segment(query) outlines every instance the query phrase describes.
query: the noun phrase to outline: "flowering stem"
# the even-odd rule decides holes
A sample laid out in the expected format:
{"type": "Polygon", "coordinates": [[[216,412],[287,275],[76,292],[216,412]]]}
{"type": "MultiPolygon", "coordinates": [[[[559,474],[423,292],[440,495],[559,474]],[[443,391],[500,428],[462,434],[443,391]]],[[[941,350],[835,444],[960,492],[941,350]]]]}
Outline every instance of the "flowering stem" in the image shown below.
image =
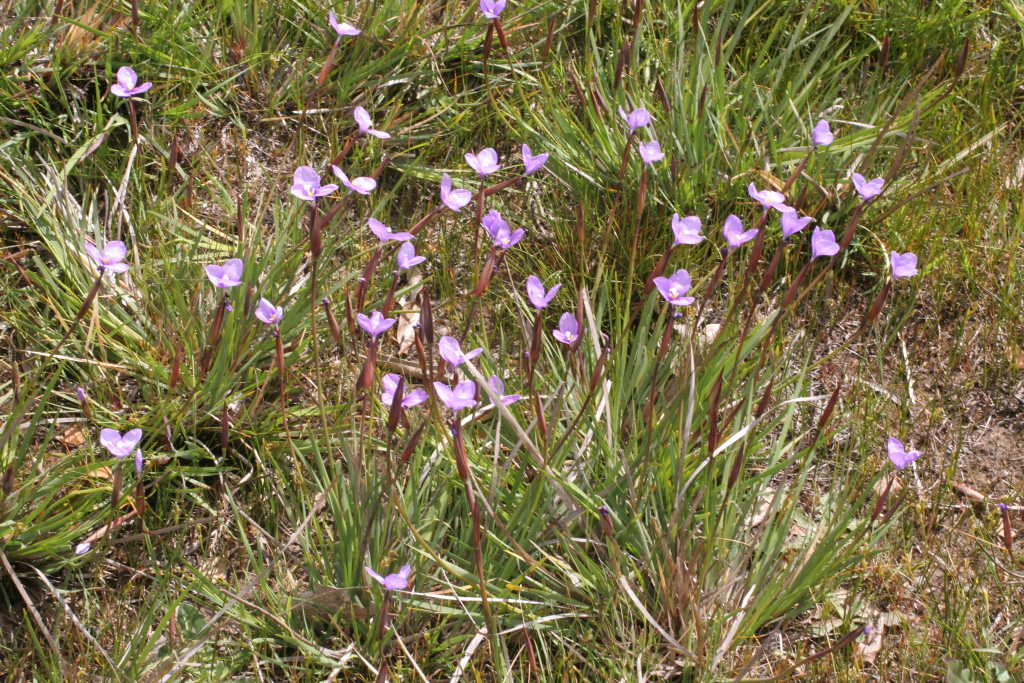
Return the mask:
{"type": "Polygon", "coordinates": [[[279,327],[275,325],[274,334],[276,341],[276,355],[281,384],[280,389],[280,400],[283,426],[289,443],[291,442],[291,438],[286,409],[286,375],[284,350],[279,327]]]}
{"type": "Polygon", "coordinates": [[[482,67],[485,83],[488,89],[490,88],[487,64],[491,49],[493,40],[494,24],[492,20],[488,25],[483,46],[482,67]]]}
{"type": "Polygon", "coordinates": [[[392,282],[384,301],[381,311],[385,317],[389,316],[393,306],[395,293],[397,288],[400,276],[400,273],[397,269],[394,273],[392,282]]]}
{"type": "Polygon", "coordinates": [[[201,373],[205,374],[208,370],[211,363],[214,349],[219,342],[224,316],[229,299],[227,293],[225,292],[220,303],[217,307],[211,327],[210,337],[201,363],[201,373]]]}
{"type": "Polygon", "coordinates": [[[481,177],[481,183],[476,204],[476,226],[473,259],[474,279],[478,279],[479,275],[479,266],[478,262],[479,254],[480,232],[483,230],[482,219],[484,214],[485,192],[485,187],[483,179],[481,177]]]}
{"type": "Polygon", "coordinates": [[[639,189],[636,204],[634,234],[630,254],[630,259],[626,284],[626,290],[627,294],[626,299],[627,305],[631,298],[634,271],[638,245],[639,233],[642,215],[645,204],[645,200],[647,180],[646,173],[647,167],[645,163],[642,170],[639,189]]]}
{"type": "Polygon", "coordinates": [[[481,513],[473,491],[463,435],[457,414],[453,421],[452,430],[457,469],[463,482],[472,519],[473,527],[472,541],[474,546],[476,566],[479,582],[482,609],[492,646],[492,656],[497,657],[498,653],[495,626],[488,602],[483,560],[483,545],[481,513]]]}
{"type": "Polygon", "coordinates": [[[133,98],[129,97],[128,102],[129,111],[133,137],[138,138],[138,126],[135,108],[133,98]]]}

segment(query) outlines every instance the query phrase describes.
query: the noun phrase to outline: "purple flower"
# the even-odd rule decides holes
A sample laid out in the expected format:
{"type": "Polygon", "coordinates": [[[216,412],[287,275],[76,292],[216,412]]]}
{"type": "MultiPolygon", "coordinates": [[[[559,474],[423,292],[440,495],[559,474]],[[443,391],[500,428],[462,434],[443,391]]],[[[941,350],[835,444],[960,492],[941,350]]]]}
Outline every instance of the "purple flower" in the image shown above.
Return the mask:
{"type": "Polygon", "coordinates": [[[452,411],[457,412],[462,409],[466,409],[471,408],[477,405],[477,401],[475,397],[476,391],[476,386],[473,381],[467,380],[457,384],[453,390],[443,383],[435,381],[434,385],[437,396],[452,411]]]}
{"type": "Polygon", "coordinates": [[[127,98],[147,92],[153,85],[150,81],[137,86],[138,77],[135,71],[129,66],[123,66],[118,71],[116,75],[117,83],[111,86],[111,92],[115,95],[119,97],[127,98]]]}
{"type": "Polygon", "coordinates": [[[865,202],[881,194],[885,181],[882,177],[878,177],[868,182],[860,173],[853,173],[851,177],[856,190],[861,197],[865,202]]]}
{"type": "Polygon", "coordinates": [[[425,261],[426,257],[416,255],[415,248],[411,242],[405,242],[397,251],[396,259],[399,272],[409,269],[425,261]]]}
{"type": "Polygon", "coordinates": [[[654,278],[653,282],[659,291],[668,302],[676,306],[684,306],[692,304],[695,299],[684,295],[691,289],[691,277],[686,269],[680,269],[668,278],[662,277],[654,278]]]}
{"type": "Polygon", "coordinates": [[[840,246],[836,242],[834,234],[831,230],[823,230],[816,227],[811,237],[812,259],[818,258],[820,256],[833,256],[839,252],[840,246]]]}
{"type": "Polygon", "coordinates": [[[483,352],[483,348],[478,348],[463,354],[459,341],[450,336],[443,336],[438,343],[438,351],[442,358],[449,364],[454,367],[459,365],[464,362],[471,360],[483,352]]]}
{"type": "Polygon", "coordinates": [[[389,592],[399,590],[405,590],[409,585],[409,579],[413,570],[410,565],[403,565],[400,569],[398,573],[393,573],[384,577],[367,567],[366,570],[369,575],[383,586],[389,592]]]}
{"type": "Polygon", "coordinates": [[[521,240],[525,233],[524,229],[518,229],[513,232],[508,224],[497,210],[493,210],[483,217],[482,222],[483,226],[492,237],[495,246],[507,249],[515,245],[521,240]]]}
{"type": "Polygon", "coordinates": [[[279,306],[275,306],[265,298],[261,298],[256,309],[255,314],[258,319],[267,324],[278,324],[282,321],[284,313],[283,308],[279,306]]]}
{"type": "Polygon", "coordinates": [[[541,281],[537,276],[532,275],[528,277],[526,284],[526,290],[530,301],[534,307],[540,310],[548,306],[561,287],[560,283],[555,285],[545,293],[544,287],[541,281]]]}
{"type": "Polygon", "coordinates": [[[507,3],[506,0],[480,0],[479,4],[480,10],[485,17],[491,20],[497,19],[500,14],[505,8],[507,3]]]}
{"type": "Polygon", "coordinates": [[[646,126],[651,122],[651,116],[649,111],[644,108],[638,108],[627,114],[621,106],[618,111],[621,117],[626,121],[629,126],[631,135],[637,128],[646,126]]]}
{"type": "Polygon", "coordinates": [[[354,118],[358,125],[360,132],[374,136],[380,139],[387,139],[391,137],[390,134],[380,130],[374,129],[372,120],[366,109],[358,105],[354,111],[354,118]]]}
{"type": "Polygon", "coordinates": [[[85,244],[86,251],[97,264],[101,270],[109,270],[115,273],[121,273],[125,272],[129,269],[129,265],[122,262],[126,256],[127,250],[123,242],[119,241],[109,241],[104,247],[102,252],[93,245],[87,242],[85,244]]]}
{"type": "Polygon", "coordinates": [[[696,216],[688,216],[680,219],[678,212],[673,215],[671,224],[675,239],[674,245],[691,244],[699,244],[704,238],[701,234],[702,224],[700,219],[696,216]]]}
{"type": "Polygon", "coordinates": [[[661,150],[660,145],[658,141],[652,141],[648,143],[640,143],[638,146],[639,153],[645,165],[649,165],[664,158],[665,154],[661,150]]]}
{"type": "Polygon", "coordinates": [[[482,218],[482,225],[493,238],[496,238],[498,233],[503,227],[505,231],[510,231],[510,226],[502,217],[499,211],[492,210],[482,218]]]}
{"type": "MultiPolygon", "coordinates": [[[[394,402],[396,389],[401,378],[398,374],[388,373],[382,379],[383,392],[381,395],[381,402],[386,406],[391,407],[394,402]]],[[[413,391],[405,393],[402,402],[402,406],[408,408],[424,403],[428,398],[427,394],[424,390],[418,389],[413,391]]]]}
{"type": "Polygon", "coordinates": [[[335,12],[331,11],[328,16],[328,21],[331,26],[337,33],[339,37],[346,36],[353,36],[358,35],[362,32],[353,26],[344,22],[338,22],[335,12]]]}
{"type": "Polygon", "coordinates": [[[223,266],[213,264],[206,266],[206,272],[209,279],[216,287],[226,289],[241,284],[241,280],[244,264],[241,259],[235,258],[227,261],[223,266]]]}
{"type": "Polygon", "coordinates": [[[91,542],[84,542],[77,545],[75,549],[75,555],[81,555],[87,553],[91,548],[91,542]]]}
{"type": "Polygon", "coordinates": [[[815,146],[825,146],[829,145],[833,142],[834,138],[833,134],[831,133],[828,121],[821,119],[815,126],[812,131],[812,138],[815,146]]]}
{"type": "Polygon", "coordinates": [[[137,449],[135,453],[135,459],[134,457],[135,467],[138,475],[142,476],[141,475],[143,468],[144,461],[143,460],[143,455],[141,449],[137,449]]]}
{"type": "MultiPolygon", "coordinates": [[[[521,399],[521,394],[512,394],[508,395],[504,394],[504,385],[501,379],[496,376],[491,376],[487,383],[498,396],[502,405],[507,406],[512,404],[521,399]]],[[[491,401],[492,405],[494,403],[492,399],[491,401]]]]}
{"type": "Polygon", "coordinates": [[[140,429],[133,429],[126,432],[122,437],[121,433],[114,429],[106,428],[101,430],[100,439],[100,443],[115,457],[120,460],[131,454],[141,440],[144,432],[140,429]]]}
{"type": "Polygon", "coordinates": [[[495,172],[501,168],[498,162],[498,156],[496,152],[493,148],[485,148],[477,154],[467,153],[464,156],[468,164],[482,177],[495,172]]]}
{"type": "Polygon", "coordinates": [[[897,469],[902,469],[920,457],[922,453],[916,450],[906,451],[903,443],[898,439],[894,437],[889,437],[887,445],[889,458],[897,469]]]}
{"type": "Polygon", "coordinates": [[[76,390],[76,396],[80,402],[87,402],[87,395],[86,390],[82,387],[78,387],[76,390]]]}
{"type": "Polygon", "coordinates": [[[293,185],[290,191],[295,196],[300,199],[308,201],[314,201],[318,198],[330,194],[338,189],[338,185],[332,184],[321,186],[320,179],[318,174],[315,169],[309,166],[300,166],[295,171],[293,177],[293,185]]]}
{"type": "Polygon", "coordinates": [[[762,205],[765,212],[773,208],[781,211],[793,210],[784,204],[785,196],[781,193],[771,190],[764,190],[758,191],[752,182],[748,186],[748,194],[762,205]]]}
{"type": "Polygon", "coordinates": [[[233,313],[234,309],[232,305],[229,301],[225,301],[224,303],[224,307],[225,311],[229,313],[233,313]]]}
{"type": "Polygon", "coordinates": [[[783,236],[787,238],[803,230],[809,224],[813,221],[813,217],[800,217],[795,210],[780,211],[780,220],[783,236]]]}
{"type": "Polygon", "coordinates": [[[727,241],[729,250],[735,249],[747,242],[755,238],[758,232],[756,228],[753,228],[744,232],[742,222],[737,216],[731,214],[724,220],[723,234],[727,241]]]}
{"type": "Polygon", "coordinates": [[[553,335],[557,340],[566,344],[573,344],[579,339],[579,327],[575,317],[570,313],[567,312],[562,314],[559,321],[559,329],[553,331],[553,335]]]}
{"type": "Polygon", "coordinates": [[[385,225],[376,219],[372,217],[368,219],[368,224],[375,237],[376,235],[382,244],[392,240],[397,241],[407,241],[415,238],[412,234],[405,232],[394,233],[385,225]]]}
{"type": "Polygon", "coordinates": [[[458,212],[472,200],[472,192],[465,189],[452,189],[452,183],[450,175],[446,173],[442,175],[440,194],[442,202],[451,210],[458,212]]]}
{"type": "Polygon", "coordinates": [[[544,166],[549,157],[549,153],[544,153],[536,155],[532,155],[530,148],[527,144],[522,144],[522,157],[524,164],[523,176],[532,174],[544,166]]]}
{"type": "Polygon", "coordinates": [[[375,340],[380,335],[392,327],[397,321],[394,319],[384,317],[382,313],[378,311],[373,311],[369,317],[361,313],[356,314],[358,325],[375,340]]]}
{"type": "Polygon", "coordinates": [[[917,264],[918,260],[916,255],[910,252],[903,254],[893,251],[890,255],[892,268],[893,278],[907,277],[911,277],[918,274],[917,264]]]}
{"type": "MultiPolygon", "coordinates": [[[[356,177],[350,180],[343,170],[336,165],[332,165],[332,171],[350,191],[355,191],[360,194],[367,195],[376,187],[377,183],[373,178],[365,177],[356,177]]],[[[333,186],[336,190],[338,186],[333,186]]]]}

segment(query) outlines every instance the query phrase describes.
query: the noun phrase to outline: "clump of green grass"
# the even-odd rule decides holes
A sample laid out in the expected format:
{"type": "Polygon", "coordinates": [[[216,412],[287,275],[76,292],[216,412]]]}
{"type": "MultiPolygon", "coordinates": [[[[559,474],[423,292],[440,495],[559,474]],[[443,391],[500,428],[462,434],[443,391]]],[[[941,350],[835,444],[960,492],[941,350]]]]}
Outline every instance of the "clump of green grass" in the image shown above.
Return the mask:
{"type": "MultiPolygon", "coordinates": [[[[67,679],[85,671],[118,680],[333,679],[618,679],[657,671],[688,680],[860,675],[849,646],[873,620],[850,607],[824,638],[809,617],[839,590],[898,603],[932,586],[924,612],[943,625],[941,635],[905,628],[896,663],[932,674],[1004,676],[1021,664],[1010,648],[1020,617],[974,620],[978,597],[937,554],[899,555],[946,524],[947,485],[924,496],[915,470],[900,473],[901,492],[885,496],[884,434],[918,437],[912,384],[891,371],[913,329],[923,350],[933,325],[914,305],[947,308],[966,297],[991,316],[985,349],[1021,326],[1010,310],[1019,285],[1020,211],[1001,188],[1007,168],[966,172],[1006,138],[1013,93],[1003,79],[1021,63],[1007,40],[1015,16],[986,5],[962,20],[956,8],[896,4],[877,17],[856,6],[736,3],[516,5],[489,27],[475,6],[388,1],[334,8],[365,33],[338,41],[322,13],[297,3],[229,3],[213,8],[142,6],[139,29],[112,11],[20,5],[3,29],[9,68],[2,90],[4,251],[4,321],[10,372],[0,378],[0,468],[9,473],[0,512],[6,606],[17,624],[6,671],[67,679]],[[785,245],[744,191],[748,183],[777,190],[840,240],[853,224],[849,249],[807,266],[809,231],[785,245]],[[327,181],[330,163],[378,182],[374,193],[320,200],[315,211],[286,192],[295,167],[311,164],[327,181]],[[100,428],[144,429],[142,491],[111,499],[121,470],[97,442],[100,428]],[[423,266],[393,277],[395,244],[378,247],[365,225],[371,215],[397,231],[415,229],[423,266]],[[97,277],[83,245],[125,240],[131,268],[88,299],[97,277]],[[696,300],[680,317],[646,282],[654,269],[690,271],[696,300]],[[921,255],[923,276],[897,284],[873,321],[891,250],[921,255]],[[131,112],[106,89],[123,63],[157,84],[131,112]],[[497,210],[527,237],[511,249],[491,249],[479,223],[485,208],[497,210]],[[503,166],[487,199],[461,155],[497,147],[503,166]],[[563,288],[532,328],[523,283],[533,273],[563,288]],[[672,213],[701,217],[706,241],[667,253],[672,213]],[[402,375],[402,392],[423,388],[431,399],[401,412],[383,403],[382,373],[402,375]],[[461,213],[438,212],[437,182],[445,171],[477,197],[461,213]],[[476,382],[476,405],[454,414],[436,398],[434,383],[476,382]],[[763,235],[725,257],[719,229],[731,213],[763,235]],[[484,353],[454,370],[438,367],[438,343],[447,334],[484,353]],[[852,170],[886,177],[886,195],[864,208],[848,184],[852,170]],[[242,283],[224,293],[204,278],[203,267],[242,258],[242,283]],[[374,310],[401,321],[372,346],[355,319],[374,310]],[[521,142],[552,156],[542,172],[517,179],[517,153],[521,142]],[[616,110],[644,105],[654,113],[654,124],[629,138],[616,110]],[[367,107],[389,140],[358,136],[350,110],[367,107]],[[821,117],[832,119],[836,142],[810,154],[809,129],[821,117]],[[409,589],[384,591],[365,570],[386,574],[412,565],[409,589]],[[645,169],[631,144],[654,137],[668,156],[645,169]],[[579,341],[565,346],[550,335],[563,311],[577,322],[579,341]],[[268,326],[253,316],[260,297],[284,308],[284,318],[268,326]],[[504,407],[485,380],[493,374],[524,399],[504,407]],[[969,215],[951,218],[948,197],[967,193],[974,203],[969,215]],[[977,36],[998,36],[981,64],[977,36]],[[982,228],[984,214],[1001,216],[996,229],[982,228]],[[87,387],[89,416],[73,394],[87,387]]],[[[1012,564],[980,521],[973,580],[989,588],[1012,564]]],[[[1019,614],[1019,597],[1002,587],[991,594],[1003,614],[1019,614]]],[[[984,369],[993,378],[1014,377],[1009,353],[984,369]]],[[[948,350],[953,363],[976,352],[964,343],[948,350]]]]}

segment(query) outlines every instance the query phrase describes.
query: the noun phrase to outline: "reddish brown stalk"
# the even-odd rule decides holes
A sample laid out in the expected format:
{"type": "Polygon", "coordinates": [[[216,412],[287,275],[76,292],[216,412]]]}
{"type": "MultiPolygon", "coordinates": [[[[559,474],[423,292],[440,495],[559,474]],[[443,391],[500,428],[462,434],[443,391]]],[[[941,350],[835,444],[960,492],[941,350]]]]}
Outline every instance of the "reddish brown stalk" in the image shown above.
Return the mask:
{"type": "Polygon", "coordinates": [[[815,148],[812,149],[800,162],[787,180],[780,192],[785,195],[798,177],[799,177],[809,160],[815,148]]]}
{"type": "Polygon", "coordinates": [[[546,62],[549,55],[553,40],[556,20],[559,12],[555,12],[551,17],[548,24],[548,30],[544,46],[542,52],[541,61],[546,62]]]}
{"type": "Polygon", "coordinates": [[[178,342],[175,355],[173,360],[168,387],[172,392],[175,388],[180,376],[180,369],[184,351],[182,343],[178,342]]]}
{"type": "Polygon", "coordinates": [[[883,492],[876,502],[871,515],[871,522],[875,521],[881,513],[887,502],[895,477],[894,476],[889,479],[883,492]]]}
{"type": "Polygon", "coordinates": [[[746,270],[745,275],[749,278],[755,273],[762,254],[765,237],[767,231],[766,227],[768,215],[767,209],[763,214],[757,226],[758,233],[751,251],[746,270]]]}
{"type": "Polygon", "coordinates": [[[341,151],[332,159],[332,165],[339,165],[351,150],[355,143],[355,136],[350,136],[347,140],[341,151]]]}
{"type": "Polygon", "coordinates": [[[632,21],[632,28],[634,37],[636,36],[641,18],[643,7],[643,0],[636,0],[634,7],[632,21]]]}
{"type": "Polygon", "coordinates": [[[444,203],[435,208],[407,231],[411,234],[416,235],[418,231],[425,226],[435,218],[449,209],[444,203]]]}
{"type": "Polygon", "coordinates": [[[112,478],[111,510],[116,513],[120,499],[123,473],[122,468],[122,462],[119,460],[114,470],[112,478]]]}
{"type": "Polygon", "coordinates": [[[400,376],[398,384],[393,395],[392,405],[389,408],[389,415],[386,427],[389,433],[394,434],[402,414],[402,403],[405,393],[405,379],[400,376]]]}
{"type": "Polygon", "coordinates": [[[712,297],[725,272],[729,251],[722,255],[722,256],[718,267],[713,274],[709,282],[704,296],[701,301],[696,318],[697,322],[701,320],[703,311],[706,304],[712,297]]]}
{"type": "Polygon", "coordinates": [[[655,286],[654,282],[655,278],[662,276],[672,253],[675,247],[674,243],[663,255],[655,267],[647,281],[643,294],[645,298],[654,290],[655,286]]]}
{"type": "Polygon", "coordinates": [[[342,332],[330,306],[330,301],[327,297],[321,298],[321,300],[326,316],[330,331],[332,336],[339,345],[343,343],[343,337],[342,332]]]}
{"type": "Polygon", "coordinates": [[[431,299],[428,291],[425,286],[421,291],[420,299],[421,303],[421,328],[428,347],[432,347],[434,343],[434,331],[431,299]]]}
{"type": "Polygon", "coordinates": [[[482,64],[482,68],[484,75],[485,83],[488,79],[487,65],[492,46],[494,27],[494,21],[488,24],[483,47],[482,64]]]}
{"type": "Polygon", "coordinates": [[[1013,552],[1013,533],[1010,516],[1008,508],[1004,503],[999,505],[1001,511],[1003,531],[1003,542],[1007,550],[1012,556],[1013,552]]]}
{"type": "Polygon", "coordinates": [[[619,177],[619,184],[621,185],[624,180],[629,159],[633,135],[631,132],[627,137],[626,143],[624,147],[622,159],[620,164],[619,177]]]}
{"type": "Polygon", "coordinates": [[[819,433],[826,427],[831,418],[842,387],[842,380],[840,380],[835,388],[828,401],[817,426],[817,429],[819,433]]]}
{"type": "Polygon", "coordinates": [[[419,442],[425,427],[427,423],[422,423],[416,430],[409,439],[402,451],[399,459],[403,464],[408,462],[411,456],[419,442]]]}
{"type": "Polygon", "coordinates": [[[221,419],[221,441],[222,453],[226,454],[228,450],[230,431],[230,422],[227,404],[222,408],[221,419]]]}
{"type": "Polygon", "coordinates": [[[356,334],[356,325],[353,313],[350,291],[346,289],[345,296],[345,310],[348,329],[350,337],[355,338],[356,334]]]}
{"type": "Polygon", "coordinates": [[[479,248],[481,233],[483,231],[482,220],[484,214],[485,196],[485,189],[483,179],[481,177],[481,184],[476,203],[476,212],[475,216],[476,224],[473,258],[474,278],[478,277],[479,273],[479,266],[478,262],[479,256],[479,248]]]}
{"type": "Polygon", "coordinates": [[[655,87],[655,94],[661,103],[665,111],[668,113],[672,111],[672,109],[661,79],[659,75],[656,80],[655,87]]]}
{"type": "Polygon", "coordinates": [[[359,280],[356,292],[356,313],[362,313],[365,303],[365,298],[382,255],[383,249],[381,245],[373,254],[364,269],[362,276],[359,280]]]}
{"type": "Polygon", "coordinates": [[[389,316],[394,304],[394,299],[400,276],[399,272],[396,270],[393,276],[392,283],[388,291],[381,309],[382,314],[386,317],[389,316]]]}
{"type": "MultiPolygon", "coordinates": [[[[847,225],[840,243],[840,249],[845,250],[852,241],[855,230],[859,222],[865,203],[860,203],[854,210],[853,215],[847,225]]],[[[832,258],[834,262],[839,259],[839,254],[832,258]]]]}
{"type": "Polygon", "coordinates": [[[367,346],[367,357],[362,371],[356,385],[356,391],[369,390],[373,387],[375,372],[377,345],[374,339],[367,346]]]}
{"type": "Polygon", "coordinates": [[[889,279],[878,294],[862,324],[862,329],[871,324],[879,315],[889,294],[894,280],[889,279]]]}
{"type": "Polygon", "coordinates": [[[534,385],[535,372],[540,360],[540,356],[542,347],[543,323],[541,312],[538,310],[535,316],[529,359],[528,385],[530,394],[533,398],[535,410],[537,416],[538,426],[543,437],[547,436],[547,426],[542,403],[534,385]]]}
{"type": "Polygon", "coordinates": [[[2,477],[0,477],[0,493],[1,491],[4,499],[13,492],[15,481],[13,465],[10,465],[5,471],[2,477]]]}
{"type": "Polygon", "coordinates": [[[132,97],[128,97],[128,103],[131,125],[133,136],[134,138],[138,139],[138,126],[136,112],[134,104],[134,100],[132,97]]]}
{"type": "Polygon", "coordinates": [[[318,87],[324,85],[331,70],[340,45],[340,38],[335,41],[321,70],[318,75],[317,82],[318,87]]]}
{"type": "Polygon", "coordinates": [[[145,497],[145,490],[144,483],[140,474],[135,489],[135,494],[134,507],[136,515],[139,521],[140,527],[144,527],[145,497]]]}
{"type": "Polygon", "coordinates": [[[628,38],[624,43],[620,50],[616,67],[613,85],[613,90],[618,90],[620,86],[624,68],[627,60],[627,56],[630,52],[630,44],[628,38]]]}
{"type": "Polygon", "coordinates": [[[763,294],[771,283],[780,261],[782,253],[787,245],[784,241],[776,249],[769,265],[765,272],[763,277],[758,287],[758,293],[763,294]]]}
{"type": "MultiPolygon", "coordinates": [[[[309,240],[311,255],[314,260],[318,259],[321,253],[322,245],[319,222],[318,220],[317,203],[314,201],[311,202],[309,218],[309,240]]],[[[313,296],[315,297],[315,291],[313,296]]]]}
{"type": "Polygon", "coordinates": [[[727,492],[731,491],[738,480],[739,476],[742,471],[745,460],[745,447],[742,445],[734,460],[727,484],[727,492]]]}
{"type": "Polygon", "coordinates": [[[467,457],[460,424],[457,415],[453,421],[452,432],[456,463],[460,478],[463,482],[472,519],[473,527],[473,542],[482,608],[489,633],[495,634],[493,619],[489,610],[483,561],[483,542],[481,514],[472,488],[467,457]]]}
{"type": "Polygon", "coordinates": [[[286,405],[286,376],[285,357],[282,338],[281,340],[280,329],[275,327],[274,334],[276,342],[276,356],[280,379],[280,400],[283,426],[286,434],[286,438],[291,441],[290,429],[288,423],[286,405]]]}
{"type": "Polygon", "coordinates": [[[512,57],[508,41],[504,32],[499,18],[496,17],[492,22],[500,43],[505,51],[508,58],[511,62],[512,57]]]}
{"type": "Polygon", "coordinates": [[[223,322],[223,318],[226,310],[226,305],[228,301],[227,295],[225,294],[217,308],[212,322],[210,335],[201,365],[201,373],[205,374],[208,370],[211,363],[214,349],[219,342],[223,322]]]}
{"type": "Polygon", "coordinates": [[[710,409],[707,448],[709,456],[713,456],[718,444],[718,411],[723,379],[722,371],[720,371],[712,390],[709,400],[710,409]]]}
{"type": "Polygon", "coordinates": [[[781,304],[780,309],[785,309],[793,300],[803,281],[806,277],[814,260],[810,259],[807,263],[801,270],[786,293],[781,304]]]}

